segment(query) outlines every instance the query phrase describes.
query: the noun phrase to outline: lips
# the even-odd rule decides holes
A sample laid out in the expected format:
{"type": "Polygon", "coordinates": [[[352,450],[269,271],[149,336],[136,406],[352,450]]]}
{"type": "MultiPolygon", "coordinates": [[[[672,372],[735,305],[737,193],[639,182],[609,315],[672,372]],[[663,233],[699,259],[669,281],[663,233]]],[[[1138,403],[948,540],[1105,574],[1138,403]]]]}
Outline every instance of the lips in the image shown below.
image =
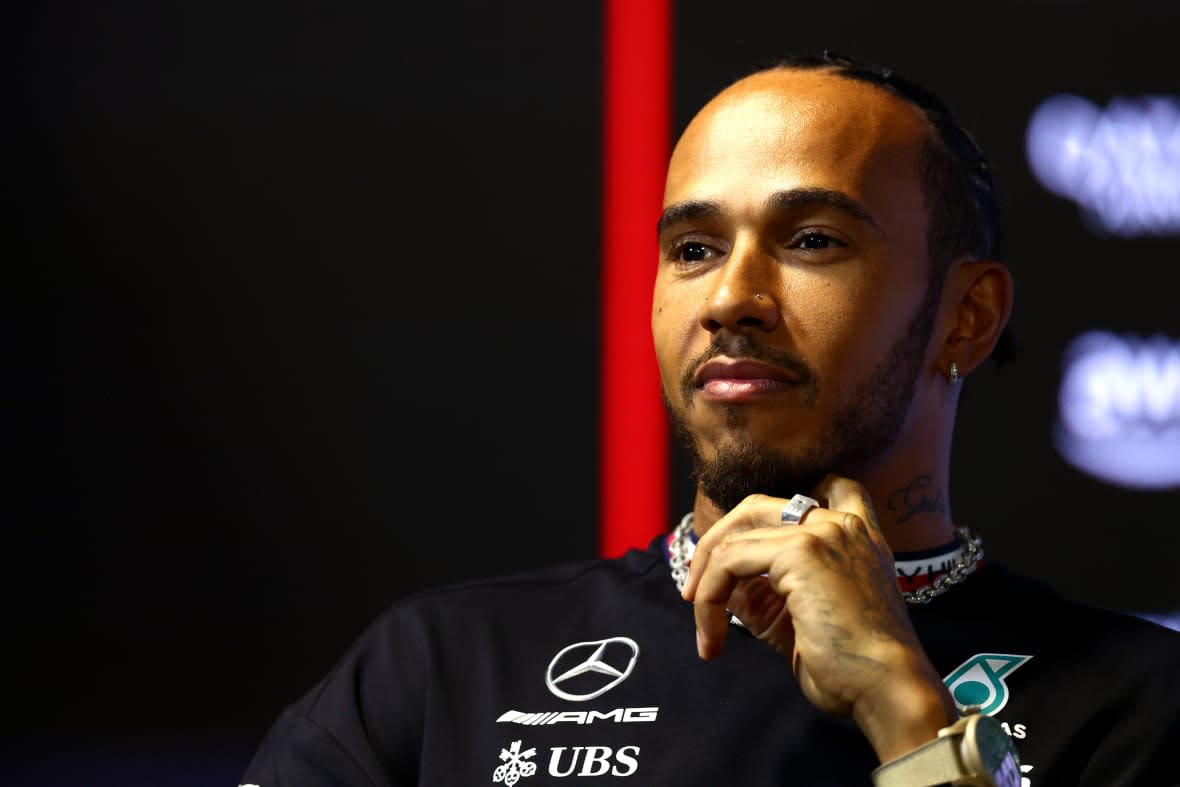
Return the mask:
{"type": "Polygon", "coordinates": [[[694,382],[697,387],[703,387],[715,381],[754,382],[761,380],[789,384],[800,383],[799,375],[789,369],[759,361],[744,359],[717,358],[709,361],[699,368],[694,378],[694,382]]]}
{"type": "Polygon", "coordinates": [[[801,382],[800,376],[793,370],[759,361],[746,359],[716,358],[699,367],[694,377],[694,386],[711,398],[731,400],[782,391],[801,382]]]}

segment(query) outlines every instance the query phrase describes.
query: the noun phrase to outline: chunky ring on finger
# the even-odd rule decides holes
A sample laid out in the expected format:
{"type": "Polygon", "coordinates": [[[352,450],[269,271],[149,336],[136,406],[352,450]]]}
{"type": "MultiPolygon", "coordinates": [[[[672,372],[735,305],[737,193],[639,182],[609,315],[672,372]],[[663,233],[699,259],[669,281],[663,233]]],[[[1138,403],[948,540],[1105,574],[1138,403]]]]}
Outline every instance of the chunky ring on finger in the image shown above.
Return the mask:
{"type": "Polygon", "coordinates": [[[785,525],[799,523],[808,510],[819,505],[819,502],[813,498],[800,494],[795,494],[781,512],[781,522],[785,525]]]}

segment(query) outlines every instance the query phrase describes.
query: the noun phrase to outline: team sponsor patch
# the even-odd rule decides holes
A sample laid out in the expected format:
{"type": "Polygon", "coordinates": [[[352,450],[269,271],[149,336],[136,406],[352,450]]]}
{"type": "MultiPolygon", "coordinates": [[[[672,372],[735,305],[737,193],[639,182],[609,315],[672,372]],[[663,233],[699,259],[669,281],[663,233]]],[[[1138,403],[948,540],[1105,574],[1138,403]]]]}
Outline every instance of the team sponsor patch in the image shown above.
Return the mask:
{"type": "Polygon", "coordinates": [[[969,706],[979,706],[979,712],[986,715],[994,715],[1005,706],[1009,698],[1009,691],[1004,678],[1029,661],[1033,656],[1027,655],[992,653],[981,653],[968,659],[943,679],[961,712],[969,706]]]}
{"type": "Polygon", "coordinates": [[[653,722],[657,720],[659,707],[629,707],[627,708],[617,708],[607,711],[570,711],[524,712],[509,710],[495,720],[500,723],[513,723],[531,726],[540,726],[567,723],[586,725],[598,722],[630,723],[643,722],[653,722]]]}
{"type": "Polygon", "coordinates": [[[556,697],[572,701],[584,701],[598,697],[622,683],[632,672],[638,659],[640,650],[637,642],[629,637],[617,636],[599,640],[578,642],[562,648],[549,663],[545,676],[545,684],[556,697]]]}
{"type": "MultiPolygon", "coordinates": [[[[640,747],[635,745],[627,745],[616,748],[598,745],[578,746],[557,746],[550,748],[546,766],[548,775],[555,778],[612,776],[617,777],[631,776],[638,770],[640,747]]],[[[493,770],[492,783],[513,787],[519,780],[536,775],[539,763],[533,759],[538,753],[535,747],[526,748],[522,740],[513,740],[508,747],[501,749],[499,756],[502,762],[493,770]]]]}

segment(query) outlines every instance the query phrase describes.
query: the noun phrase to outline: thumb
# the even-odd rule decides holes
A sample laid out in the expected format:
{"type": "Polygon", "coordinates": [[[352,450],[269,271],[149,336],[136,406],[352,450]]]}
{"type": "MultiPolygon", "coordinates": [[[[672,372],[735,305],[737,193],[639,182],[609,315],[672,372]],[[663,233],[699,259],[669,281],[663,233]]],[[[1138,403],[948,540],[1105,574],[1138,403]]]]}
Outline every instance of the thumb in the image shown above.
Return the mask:
{"type": "Polygon", "coordinates": [[[878,532],[882,531],[870,497],[864,486],[854,480],[834,474],[827,474],[814,489],[814,496],[826,501],[826,507],[830,510],[853,514],[860,518],[878,532]]]}

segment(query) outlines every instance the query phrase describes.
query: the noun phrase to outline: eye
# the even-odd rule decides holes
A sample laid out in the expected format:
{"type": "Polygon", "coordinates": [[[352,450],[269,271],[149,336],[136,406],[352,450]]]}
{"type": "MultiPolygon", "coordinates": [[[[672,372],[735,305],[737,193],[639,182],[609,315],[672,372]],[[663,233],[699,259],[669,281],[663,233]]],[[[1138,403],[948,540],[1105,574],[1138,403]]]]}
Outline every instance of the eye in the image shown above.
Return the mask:
{"type": "Polygon", "coordinates": [[[720,252],[716,249],[704,243],[697,241],[688,240],[675,244],[669,251],[669,257],[674,261],[686,263],[704,262],[718,256],[720,252]]]}
{"type": "Polygon", "coordinates": [[[816,231],[805,231],[797,235],[792,241],[791,246],[794,248],[799,248],[808,251],[817,251],[846,246],[847,245],[829,235],[816,231]]]}

